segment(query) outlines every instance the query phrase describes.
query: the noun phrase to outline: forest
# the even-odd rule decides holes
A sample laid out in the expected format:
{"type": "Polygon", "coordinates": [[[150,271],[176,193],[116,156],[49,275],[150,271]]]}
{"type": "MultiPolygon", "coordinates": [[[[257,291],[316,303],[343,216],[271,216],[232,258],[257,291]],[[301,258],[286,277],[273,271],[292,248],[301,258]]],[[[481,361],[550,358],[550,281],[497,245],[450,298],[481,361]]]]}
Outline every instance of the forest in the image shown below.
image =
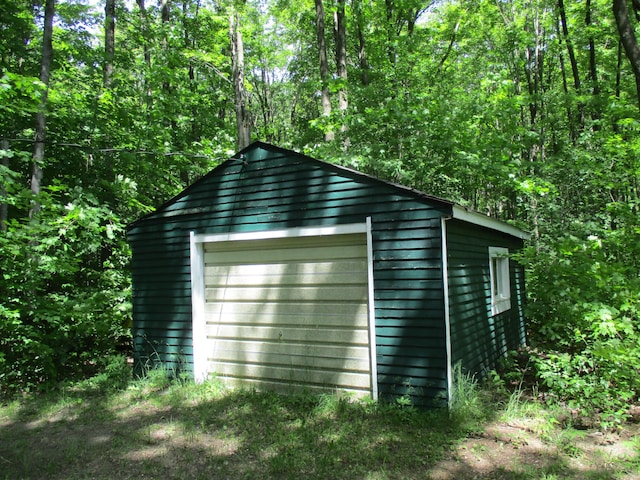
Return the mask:
{"type": "Polygon", "coordinates": [[[2,0],[0,10],[0,395],[39,390],[102,365],[108,355],[126,350],[131,334],[131,284],[125,226],[158,206],[253,140],[266,141],[439,196],[529,230],[533,237],[517,260],[526,266],[529,348],[514,354],[503,375],[509,381],[526,381],[547,399],[604,416],[612,423],[624,421],[640,390],[640,2],[636,0],[162,0],[156,2],[113,0],[2,0]]]}

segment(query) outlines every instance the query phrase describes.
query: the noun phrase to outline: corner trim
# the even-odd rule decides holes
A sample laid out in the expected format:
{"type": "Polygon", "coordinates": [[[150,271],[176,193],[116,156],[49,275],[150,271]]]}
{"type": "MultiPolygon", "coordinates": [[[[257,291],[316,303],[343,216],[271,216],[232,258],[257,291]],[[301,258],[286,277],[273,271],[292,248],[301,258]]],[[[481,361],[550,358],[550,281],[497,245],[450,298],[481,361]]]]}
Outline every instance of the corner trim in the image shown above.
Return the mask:
{"type": "Polygon", "coordinates": [[[205,311],[204,264],[204,252],[203,243],[197,241],[197,235],[192,231],[190,234],[190,260],[192,300],[192,333],[193,355],[193,366],[194,380],[199,383],[203,382],[207,379],[206,362],[206,327],[205,311]]]}
{"type": "Polygon", "coordinates": [[[441,241],[442,263],[442,276],[443,286],[444,308],[445,338],[446,357],[447,399],[448,406],[451,407],[452,398],[453,382],[452,349],[449,304],[448,260],[447,236],[446,217],[441,217],[441,241]]]}
{"type": "Polygon", "coordinates": [[[371,217],[366,217],[366,239],[367,247],[368,293],[369,339],[371,382],[372,389],[371,392],[373,400],[378,400],[377,358],[376,328],[375,323],[375,308],[374,301],[375,297],[374,282],[373,253],[372,230],[372,222],[371,217]]]}

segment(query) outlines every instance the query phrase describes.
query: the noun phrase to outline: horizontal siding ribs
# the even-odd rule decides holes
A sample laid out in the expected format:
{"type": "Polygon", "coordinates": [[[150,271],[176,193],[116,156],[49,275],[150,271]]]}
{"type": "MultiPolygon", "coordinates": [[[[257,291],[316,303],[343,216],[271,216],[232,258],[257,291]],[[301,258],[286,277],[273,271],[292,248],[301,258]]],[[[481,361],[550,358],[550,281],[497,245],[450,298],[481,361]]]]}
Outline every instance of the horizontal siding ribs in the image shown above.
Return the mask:
{"type": "MultiPolygon", "coordinates": [[[[449,277],[449,288],[451,301],[450,316],[453,356],[453,362],[461,364],[464,370],[482,375],[488,370],[495,368],[500,358],[510,350],[521,344],[518,332],[519,316],[514,308],[498,316],[491,317],[490,279],[488,250],[489,246],[502,246],[514,251],[522,247],[522,241],[503,234],[496,234],[480,227],[473,227],[457,221],[450,221],[448,225],[449,277]],[[471,245],[466,239],[473,234],[474,241],[471,245]]],[[[510,261],[512,273],[518,268],[515,261],[510,261]]]]}

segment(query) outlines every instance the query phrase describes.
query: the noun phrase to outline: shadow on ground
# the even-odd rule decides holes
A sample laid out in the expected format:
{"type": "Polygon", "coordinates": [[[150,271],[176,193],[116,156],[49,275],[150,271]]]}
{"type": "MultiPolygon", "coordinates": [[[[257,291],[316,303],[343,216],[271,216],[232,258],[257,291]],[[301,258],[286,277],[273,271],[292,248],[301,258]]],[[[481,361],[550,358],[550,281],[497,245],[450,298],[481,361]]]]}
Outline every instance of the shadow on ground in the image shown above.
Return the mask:
{"type": "Polygon", "coordinates": [[[486,445],[476,452],[460,450],[475,429],[450,420],[446,412],[406,410],[396,406],[355,403],[332,396],[290,396],[242,391],[223,394],[195,386],[158,392],[129,391],[115,395],[92,394],[68,392],[54,399],[29,401],[0,409],[0,478],[19,479],[106,478],[227,479],[264,478],[351,479],[419,479],[423,478],[456,479],[486,478],[525,479],[556,475],[560,478],[616,479],[614,468],[582,470],[571,465],[560,452],[551,462],[541,461],[548,450],[520,449],[522,455],[508,465],[484,453],[488,450],[500,453],[499,443],[491,450],[486,445]]]}

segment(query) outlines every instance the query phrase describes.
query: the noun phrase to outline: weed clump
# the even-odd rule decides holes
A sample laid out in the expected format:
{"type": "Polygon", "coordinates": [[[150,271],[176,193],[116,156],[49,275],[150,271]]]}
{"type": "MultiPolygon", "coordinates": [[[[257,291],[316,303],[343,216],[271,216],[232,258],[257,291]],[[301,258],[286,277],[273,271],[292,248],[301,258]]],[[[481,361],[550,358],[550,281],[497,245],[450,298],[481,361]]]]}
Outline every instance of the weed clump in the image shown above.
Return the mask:
{"type": "Polygon", "coordinates": [[[450,396],[449,407],[449,415],[454,424],[460,427],[473,429],[478,427],[481,423],[489,419],[492,413],[489,407],[489,397],[486,391],[481,388],[475,376],[469,373],[463,371],[461,364],[458,363],[454,368],[452,391],[450,396]]]}

